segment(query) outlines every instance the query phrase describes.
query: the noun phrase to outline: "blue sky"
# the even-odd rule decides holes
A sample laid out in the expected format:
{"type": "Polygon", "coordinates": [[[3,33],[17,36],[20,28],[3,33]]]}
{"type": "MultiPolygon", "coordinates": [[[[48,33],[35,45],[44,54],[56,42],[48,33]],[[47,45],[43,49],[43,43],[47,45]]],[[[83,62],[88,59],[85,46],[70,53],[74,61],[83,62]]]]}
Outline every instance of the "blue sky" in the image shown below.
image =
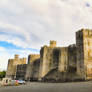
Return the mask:
{"type": "Polygon", "coordinates": [[[0,41],[0,47],[3,47],[9,50],[13,50],[11,49],[15,50],[13,49],[20,50],[29,50],[35,52],[39,52],[39,49],[31,48],[25,48],[19,47],[11,43],[9,43],[5,41],[0,41]]]}
{"type": "Polygon", "coordinates": [[[76,43],[75,42],[75,32],[80,29],[83,28],[87,28],[92,29],[92,0],[0,0],[0,69],[3,70],[7,68],[7,63],[9,58],[13,58],[15,53],[20,55],[20,57],[28,57],[29,54],[34,53],[39,53],[40,48],[44,45],[46,44],[48,45],[50,40],[55,40],[57,41],[59,46],[67,46],[70,44],[76,43]]]}
{"type": "Polygon", "coordinates": [[[15,54],[19,54],[21,58],[22,57],[26,57],[27,58],[29,54],[34,53],[35,54],[39,54],[39,49],[31,48],[23,48],[15,45],[11,43],[9,43],[6,41],[0,41],[0,67],[1,65],[0,70],[6,70],[7,68],[8,60],[9,58],[13,58],[15,54]]]}

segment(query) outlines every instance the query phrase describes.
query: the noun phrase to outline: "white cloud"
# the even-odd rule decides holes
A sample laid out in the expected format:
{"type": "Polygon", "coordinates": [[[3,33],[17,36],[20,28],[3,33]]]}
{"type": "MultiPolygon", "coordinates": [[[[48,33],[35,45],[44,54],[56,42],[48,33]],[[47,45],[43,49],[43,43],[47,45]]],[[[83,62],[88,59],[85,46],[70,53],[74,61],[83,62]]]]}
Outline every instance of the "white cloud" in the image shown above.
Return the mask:
{"type": "MultiPolygon", "coordinates": [[[[58,41],[58,45],[63,46],[69,45],[70,44],[75,43],[75,32],[80,29],[83,28],[88,28],[92,29],[92,20],[91,22],[92,16],[92,0],[0,0],[0,32],[3,32],[1,33],[0,34],[0,41],[6,41],[15,45],[18,46],[25,48],[37,48],[37,49],[44,45],[49,43],[49,40],[56,40],[58,41]],[[85,5],[88,3],[90,6],[85,5]]],[[[27,51],[28,53],[28,50],[27,51]]]]}
{"type": "Polygon", "coordinates": [[[28,0],[28,2],[26,2],[24,0],[22,0],[22,2],[24,1],[25,2],[25,4],[29,5],[29,7],[33,9],[37,14],[37,16],[41,16],[40,20],[41,20],[43,24],[40,25],[44,27],[43,30],[41,30],[39,25],[40,23],[38,20],[37,22],[34,26],[38,27],[34,29],[36,30],[32,33],[35,33],[37,36],[38,37],[44,41],[42,42],[46,41],[46,42],[51,39],[54,39],[60,41],[58,42],[63,44],[61,45],[69,45],[70,43],[74,43],[75,41],[75,37],[74,39],[75,34],[75,30],[76,31],[82,28],[92,28],[92,21],[90,19],[92,18],[91,14],[92,16],[92,6],[88,7],[86,7],[86,3],[89,3],[91,5],[92,0],[83,0],[85,1],[81,0],[43,0],[43,2],[40,0],[39,1],[35,0],[28,0]],[[36,31],[40,30],[39,31],[39,32],[36,31]],[[45,35],[46,34],[48,35],[45,35]]]}

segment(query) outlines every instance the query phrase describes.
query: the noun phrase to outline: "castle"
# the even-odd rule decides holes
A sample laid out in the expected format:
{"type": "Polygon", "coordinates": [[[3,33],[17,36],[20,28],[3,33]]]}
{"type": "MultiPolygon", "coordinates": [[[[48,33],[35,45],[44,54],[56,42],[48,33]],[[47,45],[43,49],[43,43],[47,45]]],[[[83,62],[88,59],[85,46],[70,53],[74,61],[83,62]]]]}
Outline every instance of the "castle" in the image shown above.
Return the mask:
{"type": "Polygon", "coordinates": [[[69,45],[68,47],[57,47],[57,42],[55,41],[50,41],[50,45],[48,46],[44,45],[46,46],[41,47],[40,54],[41,55],[32,54],[28,56],[28,63],[26,63],[26,58],[20,59],[19,60],[18,55],[15,55],[15,59],[9,59],[8,63],[8,67],[6,77],[10,77],[14,79],[23,79],[29,81],[53,81],[57,82],[64,81],[68,81],[85,80],[91,80],[92,78],[92,30],[86,29],[82,29],[77,32],[76,33],[76,44],[69,45]]]}

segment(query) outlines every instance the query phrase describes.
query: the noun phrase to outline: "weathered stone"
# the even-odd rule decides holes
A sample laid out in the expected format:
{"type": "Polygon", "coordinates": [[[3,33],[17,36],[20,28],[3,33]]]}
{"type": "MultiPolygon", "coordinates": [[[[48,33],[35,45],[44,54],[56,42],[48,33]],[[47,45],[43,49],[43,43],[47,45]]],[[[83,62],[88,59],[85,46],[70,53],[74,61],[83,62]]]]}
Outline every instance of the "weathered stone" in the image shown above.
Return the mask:
{"type": "Polygon", "coordinates": [[[72,72],[73,74],[73,72],[76,73],[77,71],[77,52],[76,45],[74,43],[72,46],[71,44],[68,48],[68,72],[72,72]]]}
{"type": "Polygon", "coordinates": [[[16,79],[18,80],[22,79],[20,80],[25,80],[26,71],[27,67],[27,64],[20,64],[22,65],[17,65],[16,75],[16,79]]]}
{"type": "Polygon", "coordinates": [[[58,67],[59,61],[59,48],[56,47],[56,41],[50,41],[50,46],[45,46],[41,48],[40,53],[40,71],[39,78],[41,78],[45,76],[51,69],[58,67]]]}
{"type": "MultiPolygon", "coordinates": [[[[71,45],[68,47],[56,47],[56,45],[52,46],[46,46],[45,44],[45,46],[41,48],[40,54],[41,58],[40,56],[40,63],[41,61],[40,66],[40,72],[39,72],[40,74],[39,79],[41,79],[45,81],[48,80],[56,80],[54,81],[58,80],[56,81],[60,80],[64,80],[71,78],[70,79],[72,78],[70,77],[68,78],[67,75],[68,74],[72,75],[71,74],[71,73],[75,74],[76,73],[76,69],[77,65],[75,64],[77,64],[76,55],[76,47],[75,45],[71,45]]],[[[54,40],[53,42],[55,42],[54,40]]]]}

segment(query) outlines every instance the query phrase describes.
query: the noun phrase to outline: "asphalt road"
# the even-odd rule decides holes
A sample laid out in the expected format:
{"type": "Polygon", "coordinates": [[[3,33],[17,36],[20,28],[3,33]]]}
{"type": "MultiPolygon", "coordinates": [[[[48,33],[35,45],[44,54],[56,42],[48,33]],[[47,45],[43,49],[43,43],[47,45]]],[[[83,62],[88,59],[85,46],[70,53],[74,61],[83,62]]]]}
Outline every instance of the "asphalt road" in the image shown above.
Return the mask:
{"type": "Polygon", "coordinates": [[[79,82],[77,83],[29,83],[26,85],[18,86],[16,87],[17,86],[4,87],[0,87],[0,92],[92,92],[92,82],[79,82]]]}

